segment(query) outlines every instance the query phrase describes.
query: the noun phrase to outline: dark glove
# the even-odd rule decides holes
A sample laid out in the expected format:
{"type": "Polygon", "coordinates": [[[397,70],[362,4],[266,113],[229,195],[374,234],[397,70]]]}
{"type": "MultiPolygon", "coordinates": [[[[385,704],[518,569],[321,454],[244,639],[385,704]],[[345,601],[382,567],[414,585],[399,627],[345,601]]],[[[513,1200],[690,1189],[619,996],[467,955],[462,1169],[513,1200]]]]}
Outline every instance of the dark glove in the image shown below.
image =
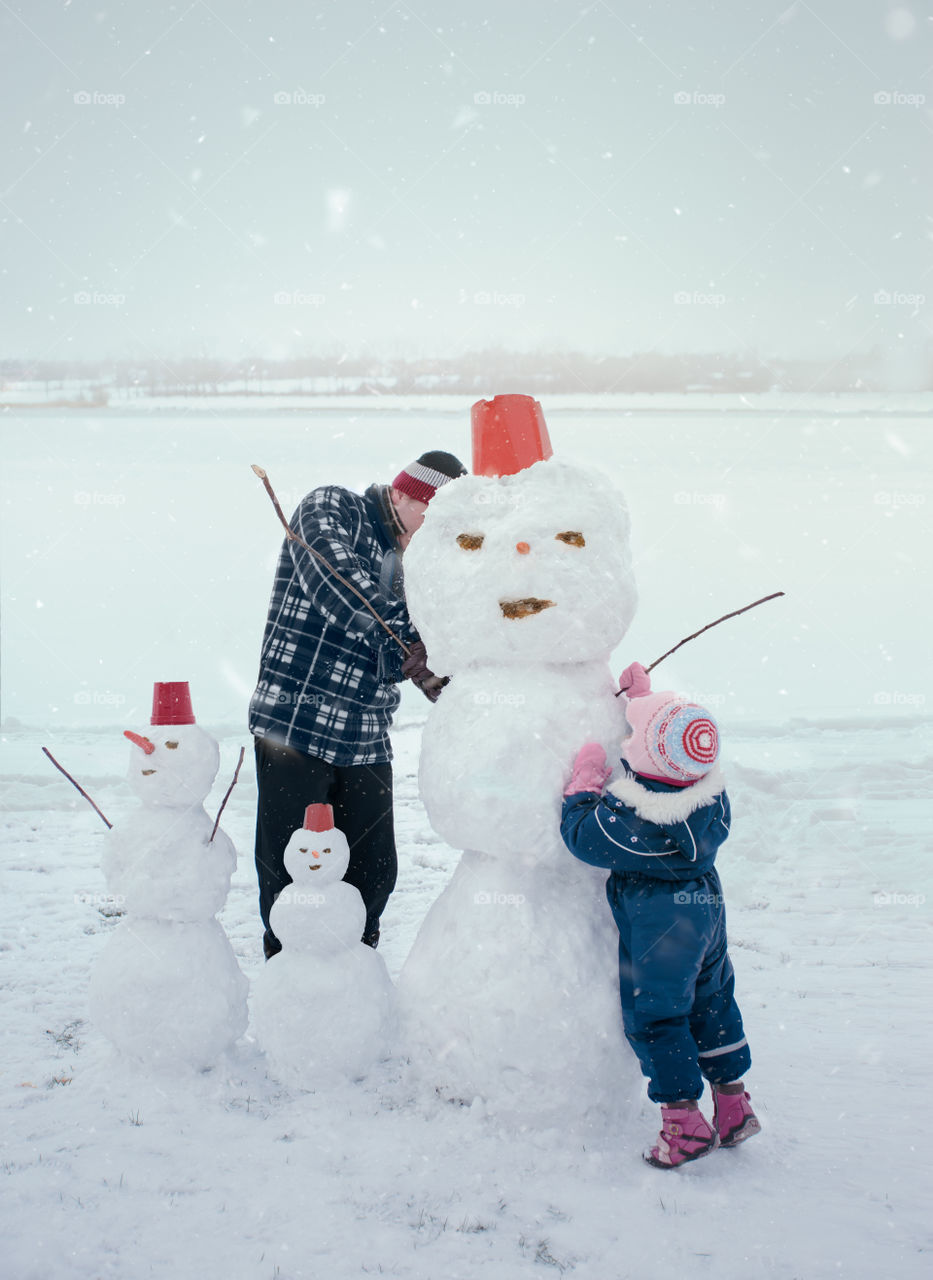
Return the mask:
{"type": "Polygon", "coordinates": [[[442,689],[449,681],[449,677],[438,677],[427,667],[427,653],[423,642],[419,640],[410,646],[410,653],[402,665],[403,678],[410,678],[432,703],[436,702],[442,689]]]}

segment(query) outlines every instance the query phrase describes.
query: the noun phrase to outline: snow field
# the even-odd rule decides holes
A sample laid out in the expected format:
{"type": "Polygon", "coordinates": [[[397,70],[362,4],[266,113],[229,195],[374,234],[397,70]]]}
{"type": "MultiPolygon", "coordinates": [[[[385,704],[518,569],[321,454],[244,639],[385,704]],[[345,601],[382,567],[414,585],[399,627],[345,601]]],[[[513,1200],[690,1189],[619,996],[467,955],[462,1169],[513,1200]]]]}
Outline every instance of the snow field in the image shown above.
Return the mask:
{"type": "MultiPolygon", "coordinates": [[[[816,723],[783,729],[781,767],[767,769],[774,732],[742,731],[724,760],[737,822],[720,858],[739,993],[756,1062],[749,1080],[765,1132],[747,1145],[672,1174],[649,1169],[638,1156],[656,1128],[656,1110],[645,1101],[626,1132],[593,1116],[542,1131],[438,1099],[397,1061],[367,1084],[302,1095],[273,1084],[249,1035],[217,1070],[180,1079],[136,1074],[121,1066],[86,1016],[87,971],[115,921],[101,914],[103,824],[38,752],[49,737],[30,730],[7,736],[7,799],[3,896],[6,1027],[3,1077],[6,1273],[18,1280],[105,1276],[346,1277],[370,1273],[407,1278],[538,1275],[540,1266],[581,1277],[630,1276],[921,1277],[931,1235],[921,1190],[931,1148],[919,1113],[930,1043],[922,993],[930,967],[927,835],[933,792],[930,722],[923,719],[906,732],[896,724],[840,729],[816,723]]],[[[400,885],[387,914],[383,954],[395,978],[421,919],[454,868],[459,854],[437,841],[414,797],[421,716],[408,714],[395,732],[400,885]]],[[[262,962],[251,853],[254,789],[247,763],[224,816],[240,860],[222,920],[244,972],[254,978],[262,962]]],[[[63,733],[51,747],[113,819],[133,803],[107,763],[125,747],[107,734],[63,733]]],[[[219,804],[244,736],[227,735],[209,812],[219,804]]]]}
{"type": "MultiPolygon", "coordinates": [[[[640,609],[613,666],[651,659],[710,619],[779,588],[787,595],[693,643],[665,663],[666,681],[710,706],[720,724],[735,827],[720,856],[738,993],[755,1059],[749,1083],[765,1132],[746,1145],[671,1174],[647,1168],[638,1156],[657,1131],[656,1109],[643,1102],[623,1129],[617,1117],[579,1116],[561,1128],[541,1128],[440,1100],[399,1060],[360,1087],[304,1094],[275,1086],[249,1033],[221,1067],[179,1079],[126,1070],[87,1017],[90,966],[116,925],[99,867],[105,827],[39,751],[47,744],[114,821],[135,807],[125,783],[126,729],[146,726],[153,680],[190,679],[197,720],[221,740],[221,767],[206,809],[215,814],[243,744],[248,758],[222,821],[240,856],[222,921],[243,971],[252,979],[262,964],[252,847],[255,797],[245,716],[280,531],[249,462],[265,465],[288,511],[310,486],[331,481],[361,487],[435,446],[469,457],[468,419],[463,405],[312,409],[305,415],[30,413],[27,429],[6,423],[3,511],[3,714],[47,731],[3,723],[0,937],[3,1268],[13,1280],[125,1277],[330,1280],[375,1273],[410,1280],[566,1274],[598,1280],[707,1274],[719,1280],[919,1277],[929,1271],[928,1014],[932,890],[928,854],[933,787],[928,628],[917,620],[929,575],[931,469],[928,427],[878,405],[875,420],[826,399],[810,418],[764,405],[745,414],[637,412],[544,404],[557,455],[604,466],[628,497],[640,609]]],[[[428,908],[446,884],[460,855],[433,834],[417,794],[417,761],[426,703],[407,690],[394,734],[400,882],[386,916],[381,952],[396,979],[428,908]]]]}

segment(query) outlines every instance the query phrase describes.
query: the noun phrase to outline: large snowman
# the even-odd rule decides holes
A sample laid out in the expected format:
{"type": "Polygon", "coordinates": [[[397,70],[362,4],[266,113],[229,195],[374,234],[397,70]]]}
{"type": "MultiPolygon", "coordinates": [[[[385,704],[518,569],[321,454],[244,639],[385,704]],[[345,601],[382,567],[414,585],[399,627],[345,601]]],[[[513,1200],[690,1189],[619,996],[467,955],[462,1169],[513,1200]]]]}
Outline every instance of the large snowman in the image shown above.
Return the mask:
{"type": "Polygon", "coordinates": [[[203,806],[219,767],[218,742],[195,723],[187,681],[155,684],[151,725],[147,733],[125,732],[132,745],[127,779],[141,806],[112,830],[102,864],[108,887],[127,913],[98,958],[91,977],[90,1004],[92,1019],[119,1051],[131,1058],[157,1067],[208,1067],[245,1031],[247,1023],[246,982],[216,913],[224,906],[236,860],[235,848],[219,826],[212,838],[213,823],[203,806]]]}
{"type": "Polygon", "coordinates": [[[342,880],[350,861],[347,837],[334,826],[332,806],[313,803],[306,808],[303,827],[292,834],[284,852],[285,868],[293,881],[277,896],[269,920],[283,950],[265,964],[253,988],[253,1022],[273,1073],[281,1082],[313,1092],[342,1080],[360,1079],[387,1053],[395,1023],[395,994],[382,957],[360,941],[367,913],[358,889],[342,880]]]}
{"type": "Polygon", "coordinates": [[[450,845],[465,850],[450,882],[429,911],[400,976],[399,995],[412,1057],[423,1064],[442,1093],[468,1101],[479,1094],[498,1111],[557,1118],[590,1105],[603,1110],[637,1089],[637,1074],[622,1036],[617,973],[617,933],[604,895],[605,874],[570,858],[558,832],[562,795],[576,751],[586,741],[599,741],[611,754],[627,731],[607,659],[626,632],[637,604],[629,546],[629,520],[623,497],[601,473],[553,459],[540,406],[529,397],[505,396],[474,406],[474,471],[438,492],[406,555],[406,595],[413,620],[425,642],[433,669],[452,677],[425,725],[420,770],[421,794],[434,829],[450,845]]]}

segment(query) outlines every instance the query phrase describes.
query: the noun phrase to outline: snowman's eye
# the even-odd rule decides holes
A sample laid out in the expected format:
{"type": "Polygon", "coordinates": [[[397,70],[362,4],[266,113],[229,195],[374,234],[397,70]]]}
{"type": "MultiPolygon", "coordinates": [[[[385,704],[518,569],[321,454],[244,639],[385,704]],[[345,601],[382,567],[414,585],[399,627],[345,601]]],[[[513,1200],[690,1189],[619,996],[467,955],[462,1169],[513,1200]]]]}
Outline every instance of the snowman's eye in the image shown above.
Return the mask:
{"type": "Polygon", "coordinates": [[[332,851],[331,850],[328,846],[328,848],[324,848],[322,851],[323,854],[328,854],[332,851]]]}
{"type": "Polygon", "coordinates": [[[299,847],[299,851],[303,854],[307,853],[308,851],[307,847],[299,847]]]}
{"type": "Polygon", "coordinates": [[[580,547],[585,547],[585,540],[582,532],[576,531],[564,531],[555,535],[556,539],[573,546],[580,547]]]}
{"type": "Polygon", "coordinates": [[[169,749],[177,749],[180,744],[176,741],[166,741],[165,746],[169,749]]]}
{"type": "Polygon", "coordinates": [[[464,533],[457,536],[457,541],[460,547],[465,550],[477,550],[482,547],[484,540],[484,535],[468,534],[464,533]]]}

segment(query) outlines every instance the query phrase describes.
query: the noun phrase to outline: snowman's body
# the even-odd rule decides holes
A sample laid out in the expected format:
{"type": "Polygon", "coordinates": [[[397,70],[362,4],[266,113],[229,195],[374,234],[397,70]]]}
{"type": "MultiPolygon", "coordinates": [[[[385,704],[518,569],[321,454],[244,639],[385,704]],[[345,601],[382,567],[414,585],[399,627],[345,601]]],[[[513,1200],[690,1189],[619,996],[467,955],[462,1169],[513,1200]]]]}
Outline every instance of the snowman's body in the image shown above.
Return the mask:
{"type": "Polygon", "coordinates": [[[381,956],[360,941],[367,915],[359,890],[341,880],[350,859],[344,834],[332,828],[323,831],[299,830],[291,836],[283,859],[292,881],[277,898],[270,912],[270,925],[284,948],[264,966],[255,983],[252,998],[253,1022],[273,1074],[286,1085],[309,1090],[362,1077],[388,1053],[395,1025],[395,993],[381,956]]]}
{"type": "Polygon", "coordinates": [[[141,803],[139,811],[111,831],[103,867],[109,889],[128,912],[96,962],[91,981],[90,1004],[93,1020],[121,1053],[153,1066],[206,1068],[245,1031],[248,1017],[246,1001],[247,981],[239,967],[225,932],[215,917],[226,899],[237,856],[230,840],[219,827],[211,842],[213,824],[203,805],[219,764],[217,743],[197,725],[153,726],[144,740],[153,750],[133,744],[128,778],[141,803]]]}
{"type": "Polygon", "coordinates": [[[556,864],[566,872],[568,855],[558,831],[562,791],[575,750],[587,740],[616,744],[624,735],[624,716],[613,689],[606,660],[571,665],[541,663],[534,665],[479,663],[457,671],[429,716],[424,732],[419,778],[421,794],[436,832],[453,847],[475,849],[509,858],[527,853],[536,864],[556,864]]]}
{"type": "Polygon", "coordinates": [[[412,1053],[427,1065],[437,1085],[454,1097],[484,1096],[502,1110],[563,1115],[571,1101],[605,1107],[638,1080],[622,1036],[618,989],[618,935],[605,898],[605,873],[580,864],[566,849],[558,832],[563,791],[576,751],[587,741],[599,741],[612,753],[626,733],[623,709],[615,695],[607,659],[626,631],[635,607],[625,502],[601,475],[548,460],[508,478],[465,477],[438,493],[406,556],[406,593],[412,617],[427,646],[433,668],[452,677],[425,725],[420,773],[421,793],[434,829],[449,843],[465,851],[452,879],[428,913],[400,977],[399,996],[412,1053]]]}

